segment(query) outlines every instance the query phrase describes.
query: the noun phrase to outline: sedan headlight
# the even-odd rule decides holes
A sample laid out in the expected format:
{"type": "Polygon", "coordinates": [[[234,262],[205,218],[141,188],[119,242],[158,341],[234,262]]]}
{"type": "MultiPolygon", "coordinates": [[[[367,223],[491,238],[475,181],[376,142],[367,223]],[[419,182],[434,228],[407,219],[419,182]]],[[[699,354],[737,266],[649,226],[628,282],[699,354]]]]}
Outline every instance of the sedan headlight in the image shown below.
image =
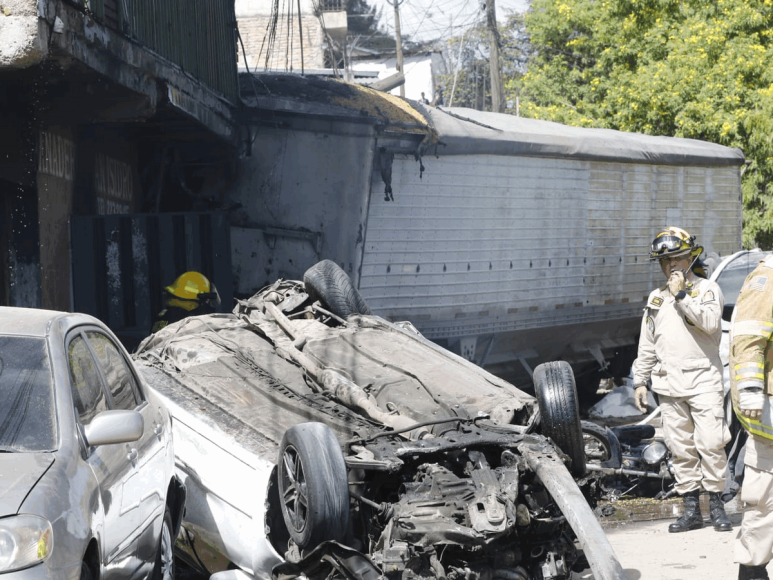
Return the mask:
{"type": "Polygon", "coordinates": [[[0,519],[0,573],[8,572],[28,567],[43,561],[49,557],[53,550],[54,539],[51,524],[45,519],[37,516],[27,515],[20,515],[0,519]]]}

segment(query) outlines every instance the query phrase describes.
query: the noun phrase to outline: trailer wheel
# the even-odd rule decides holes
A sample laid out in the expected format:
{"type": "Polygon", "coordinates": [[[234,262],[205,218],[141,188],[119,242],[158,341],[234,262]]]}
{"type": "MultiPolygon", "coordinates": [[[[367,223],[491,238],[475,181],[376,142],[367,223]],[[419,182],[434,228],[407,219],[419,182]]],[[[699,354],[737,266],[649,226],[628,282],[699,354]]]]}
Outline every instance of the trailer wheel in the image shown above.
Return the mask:
{"type": "Polygon", "coordinates": [[[586,468],[585,449],[579,413],[578,399],[573,372],[569,364],[564,361],[542,363],[534,370],[533,379],[541,417],[541,433],[549,437],[571,460],[571,472],[576,478],[584,475],[586,468]]]}
{"type": "Polygon", "coordinates": [[[349,511],[349,495],[346,465],[339,443],[329,427],[321,423],[302,423],[292,427],[286,431],[281,442],[278,465],[278,488],[283,518],[292,540],[301,548],[312,549],[325,540],[343,541],[348,529],[349,511]]]}
{"type": "Polygon", "coordinates": [[[335,314],[341,318],[345,318],[352,314],[371,314],[371,310],[359,292],[353,285],[348,275],[334,262],[330,260],[323,260],[310,268],[305,272],[303,278],[306,291],[309,295],[320,300],[335,314]]]}

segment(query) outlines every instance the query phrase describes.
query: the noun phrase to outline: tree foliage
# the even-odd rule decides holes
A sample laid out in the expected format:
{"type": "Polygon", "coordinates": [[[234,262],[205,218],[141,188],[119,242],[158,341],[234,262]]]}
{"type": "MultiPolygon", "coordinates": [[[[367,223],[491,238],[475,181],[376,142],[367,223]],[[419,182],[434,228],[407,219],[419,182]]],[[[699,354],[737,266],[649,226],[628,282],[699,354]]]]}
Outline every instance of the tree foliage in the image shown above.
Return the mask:
{"type": "Polygon", "coordinates": [[[773,0],[535,0],[525,22],[534,52],[526,76],[509,81],[509,90],[520,89],[523,115],[575,125],[699,139],[743,149],[749,163],[743,178],[744,246],[773,247],[773,193],[769,187],[773,173],[773,36],[773,0]]]}
{"type": "MultiPolygon", "coordinates": [[[[453,91],[453,106],[474,108],[480,110],[491,110],[491,87],[489,53],[489,31],[484,23],[478,23],[467,29],[463,35],[449,39],[443,51],[443,56],[448,74],[440,74],[439,81],[445,88],[445,100],[448,105],[453,91]]],[[[500,64],[504,78],[514,79],[522,77],[526,67],[528,43],[522,14],[513,14],[508,17],[507,25],[499,28],[500,64]]]]}

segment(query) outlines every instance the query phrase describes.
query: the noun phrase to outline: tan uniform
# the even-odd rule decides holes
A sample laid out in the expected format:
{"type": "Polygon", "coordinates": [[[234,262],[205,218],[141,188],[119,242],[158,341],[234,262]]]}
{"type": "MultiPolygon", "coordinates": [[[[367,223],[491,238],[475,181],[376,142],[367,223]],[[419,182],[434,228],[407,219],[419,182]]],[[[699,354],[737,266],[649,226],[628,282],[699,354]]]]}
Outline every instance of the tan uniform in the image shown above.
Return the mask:
{"type": "Polygon", "coordinates": [[[724,488],[727,464],[724,446],[730,439],[730,433],[724,420],[723,403],[722,363],[719,354],[719,345],[721,338],[721,317],[724,301],[721,290],[716,283],[700,278],[695,278],[687,284],[687,295],[680,301],[675,300],[666,287],[655,290],[649,296],[643,318],[637,358],[633,366],[634,384],[646,384],[648,379],[652,379],[652,390],[659,394],[665,440],[672,453],[677,492],[682,494],[702,488],[706,491],[720,493],[724,488]]]}
{"type": "Polygon", "coordinates": [[[771,397],[773,393],[773,375],[770,371],[773,360],[771,337],[773,333],[773,256],[760,263],[746,279],[735,307],[730,339],[730,375],[734,406],[738,418],[751,435],[746,444],[744,479],[740,499],[751,507],[743,516],[743,522],[735,544],[735,561],[747,566],[764,566],[770,561],[773,554],[773,422],[771,418],[771,397]],[[760,389],[767,395],[760,420],[751,420],[738,413],[738,392],[747,388],[760,389]]]}

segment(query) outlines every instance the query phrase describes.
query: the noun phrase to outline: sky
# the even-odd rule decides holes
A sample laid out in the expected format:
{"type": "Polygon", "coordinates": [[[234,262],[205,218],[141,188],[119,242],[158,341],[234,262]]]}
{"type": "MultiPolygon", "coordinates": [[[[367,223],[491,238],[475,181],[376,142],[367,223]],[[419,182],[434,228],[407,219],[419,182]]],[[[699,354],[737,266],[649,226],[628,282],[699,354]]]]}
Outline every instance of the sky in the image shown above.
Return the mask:
{"type": "MultiPolygon", "coordinates": [[[[480,0],[403,0],[399,7],[400,11],[401,31],[403,36],[408,36],[415,41],[429,41],[437,39],[446,39],[461,35],[463,31],[486,16],[480,0]]],[[[509,13],[527,11],[530,0],[496,0],[497,21],[503,23],[509,13]]],[[[394,8],[387,0],[372,0],[371,4],[382,10],[382,25],[390,34],[394,34],[394,8]]]]}

